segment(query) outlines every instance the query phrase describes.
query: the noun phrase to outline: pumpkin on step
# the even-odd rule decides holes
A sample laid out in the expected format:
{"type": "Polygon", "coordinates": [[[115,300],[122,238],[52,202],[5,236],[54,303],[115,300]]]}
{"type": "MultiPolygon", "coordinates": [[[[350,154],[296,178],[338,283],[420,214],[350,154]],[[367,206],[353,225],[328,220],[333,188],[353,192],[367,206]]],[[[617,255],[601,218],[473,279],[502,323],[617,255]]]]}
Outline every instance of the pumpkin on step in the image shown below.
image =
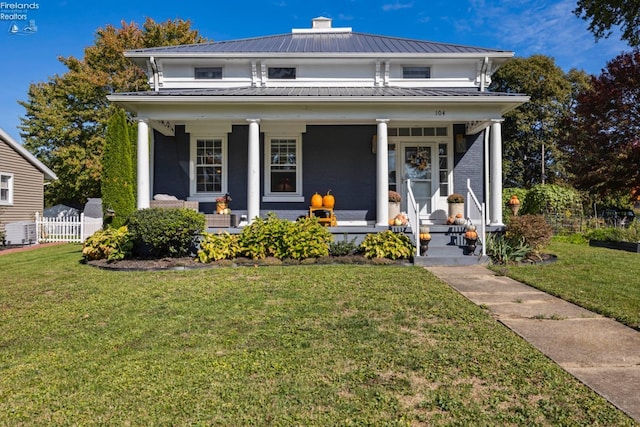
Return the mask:
{"type": "Polygon", "coordinates": [[[419,233],[419,239],[422,240],[430,240],[431,238],[431,237],[430,233],[419,233]]]}
{"type": "Polygon", "coordinates": [[[467,230],[465,234],[465,238],[473,240],[477,239],[478,236],[476,231],[474,230],[467,230]]]}
{"type": "Polygon", "coordinates": [[[314,208],[319,208],[323,206],[323,197],[319,194],[316,192],[311,198],[311,206],[314,208]]]}
{"type": "Polygon", "coordinates": [[[322,204],[324,207],[332,209],[335,205],[335,200],[334,195],[330,194],[331,190],[328,190],[325,196],[323,196],[322,200],[322,204]]]}

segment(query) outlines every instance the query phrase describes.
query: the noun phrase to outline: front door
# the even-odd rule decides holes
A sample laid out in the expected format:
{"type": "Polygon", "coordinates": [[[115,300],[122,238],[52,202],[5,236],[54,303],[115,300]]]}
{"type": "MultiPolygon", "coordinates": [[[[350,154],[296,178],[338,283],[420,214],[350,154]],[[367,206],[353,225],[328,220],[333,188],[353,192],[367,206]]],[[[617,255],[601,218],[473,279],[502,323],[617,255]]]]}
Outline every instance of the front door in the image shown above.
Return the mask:
{"type": "MultiPolygon", "coordinates": [[[[401,174],[401,187],[403,196],[407,194],[407,186],[410,182],[412,192],[419,206],[419,215],[427,218],[432,211],[432,201],[434,185],[438,184],[433,182],[437,179],[437,174],[433,174],[433,149],[431,144],[423,143],[400,143],[400,154],[399,163],[396,168],[401,174]]],[[[405,197],[403,197],[402,208],[405,212],[407,208],[405,197]]]]}

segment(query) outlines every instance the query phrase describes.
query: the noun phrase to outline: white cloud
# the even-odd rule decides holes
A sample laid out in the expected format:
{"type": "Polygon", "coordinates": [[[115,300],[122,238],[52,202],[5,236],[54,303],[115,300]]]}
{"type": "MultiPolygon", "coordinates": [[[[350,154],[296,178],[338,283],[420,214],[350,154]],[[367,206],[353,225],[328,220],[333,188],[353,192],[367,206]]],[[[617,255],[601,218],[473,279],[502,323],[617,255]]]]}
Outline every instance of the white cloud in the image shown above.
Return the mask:
{"type": "Polygon", "coordinates": [[[414,2],[405,3],[395,2],[396,3],[382,5],[382,9],[385,11],[393,11],[403,9],[412,8],[414,4],[414,2]]]}

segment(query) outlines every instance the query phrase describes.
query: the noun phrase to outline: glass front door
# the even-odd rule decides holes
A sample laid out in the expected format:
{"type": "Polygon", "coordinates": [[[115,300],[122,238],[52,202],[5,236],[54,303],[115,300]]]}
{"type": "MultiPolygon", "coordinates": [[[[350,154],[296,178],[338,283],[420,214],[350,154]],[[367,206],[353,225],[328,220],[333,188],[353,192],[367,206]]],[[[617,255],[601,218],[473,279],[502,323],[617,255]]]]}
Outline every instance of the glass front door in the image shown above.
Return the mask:
{"type": "Polygon", "coordinates": [[[432,213],[432,200],[434,184],[434,179],[438,176],[433,174],[433,152],[431,144],[419,143],[400,143],[401,152],[397,169],[402,175],[401,189],[403,197],[402,205],[402,209],[406,211],[406,203],[405,196],[407,193],[407,183],[410,183],[412,191],[420,210],[418,215],[422,216],[432,213]]]}

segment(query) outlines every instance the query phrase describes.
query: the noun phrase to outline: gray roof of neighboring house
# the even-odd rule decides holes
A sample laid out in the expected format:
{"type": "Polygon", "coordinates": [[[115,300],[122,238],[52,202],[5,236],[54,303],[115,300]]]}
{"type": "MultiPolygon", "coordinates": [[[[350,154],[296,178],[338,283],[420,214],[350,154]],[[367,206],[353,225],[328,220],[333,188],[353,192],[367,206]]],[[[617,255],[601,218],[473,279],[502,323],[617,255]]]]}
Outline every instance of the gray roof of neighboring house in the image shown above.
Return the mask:
{"type": "Polygon", "coordinates": [[[197,44],[136,49],[127,51],[126,56],[200,54],[247,53],[289,53],[293,54],[310,53],[325,54],[329,53],[392,54],[500,54],[512,54],[512,52],[502,50],[401,38],[353,32],[325,33],[295,33],[197,44]]]}
{"type": "Polygon", "coordinates": [[[16,141],[8,134],[4,130],[0,128],[0,139],[6,142],[7,145],[15,150],[19,154],[44,174],[44,178],[48,180],[56,180],[58,179],[54,172],[52,171],[35,157],[35,156],[28,151],[20,144],[16,141]]]}
{"type": "Polygon", "coordinates": [[[471,88],[467,89],[453,88],[417,88],[395,87],[235,87],[231,88],[170,89],[165,89],[157,91],[118,93],[111,96],[125,96],[129,97],[146,96],[160,97],[169,96],[211,96],[226,97],[241,96],[250,97],[255,96],[272,97],[355,97],[472,97],[514,97],[523,95],[518,93],[484,92],[471,88]]]}

